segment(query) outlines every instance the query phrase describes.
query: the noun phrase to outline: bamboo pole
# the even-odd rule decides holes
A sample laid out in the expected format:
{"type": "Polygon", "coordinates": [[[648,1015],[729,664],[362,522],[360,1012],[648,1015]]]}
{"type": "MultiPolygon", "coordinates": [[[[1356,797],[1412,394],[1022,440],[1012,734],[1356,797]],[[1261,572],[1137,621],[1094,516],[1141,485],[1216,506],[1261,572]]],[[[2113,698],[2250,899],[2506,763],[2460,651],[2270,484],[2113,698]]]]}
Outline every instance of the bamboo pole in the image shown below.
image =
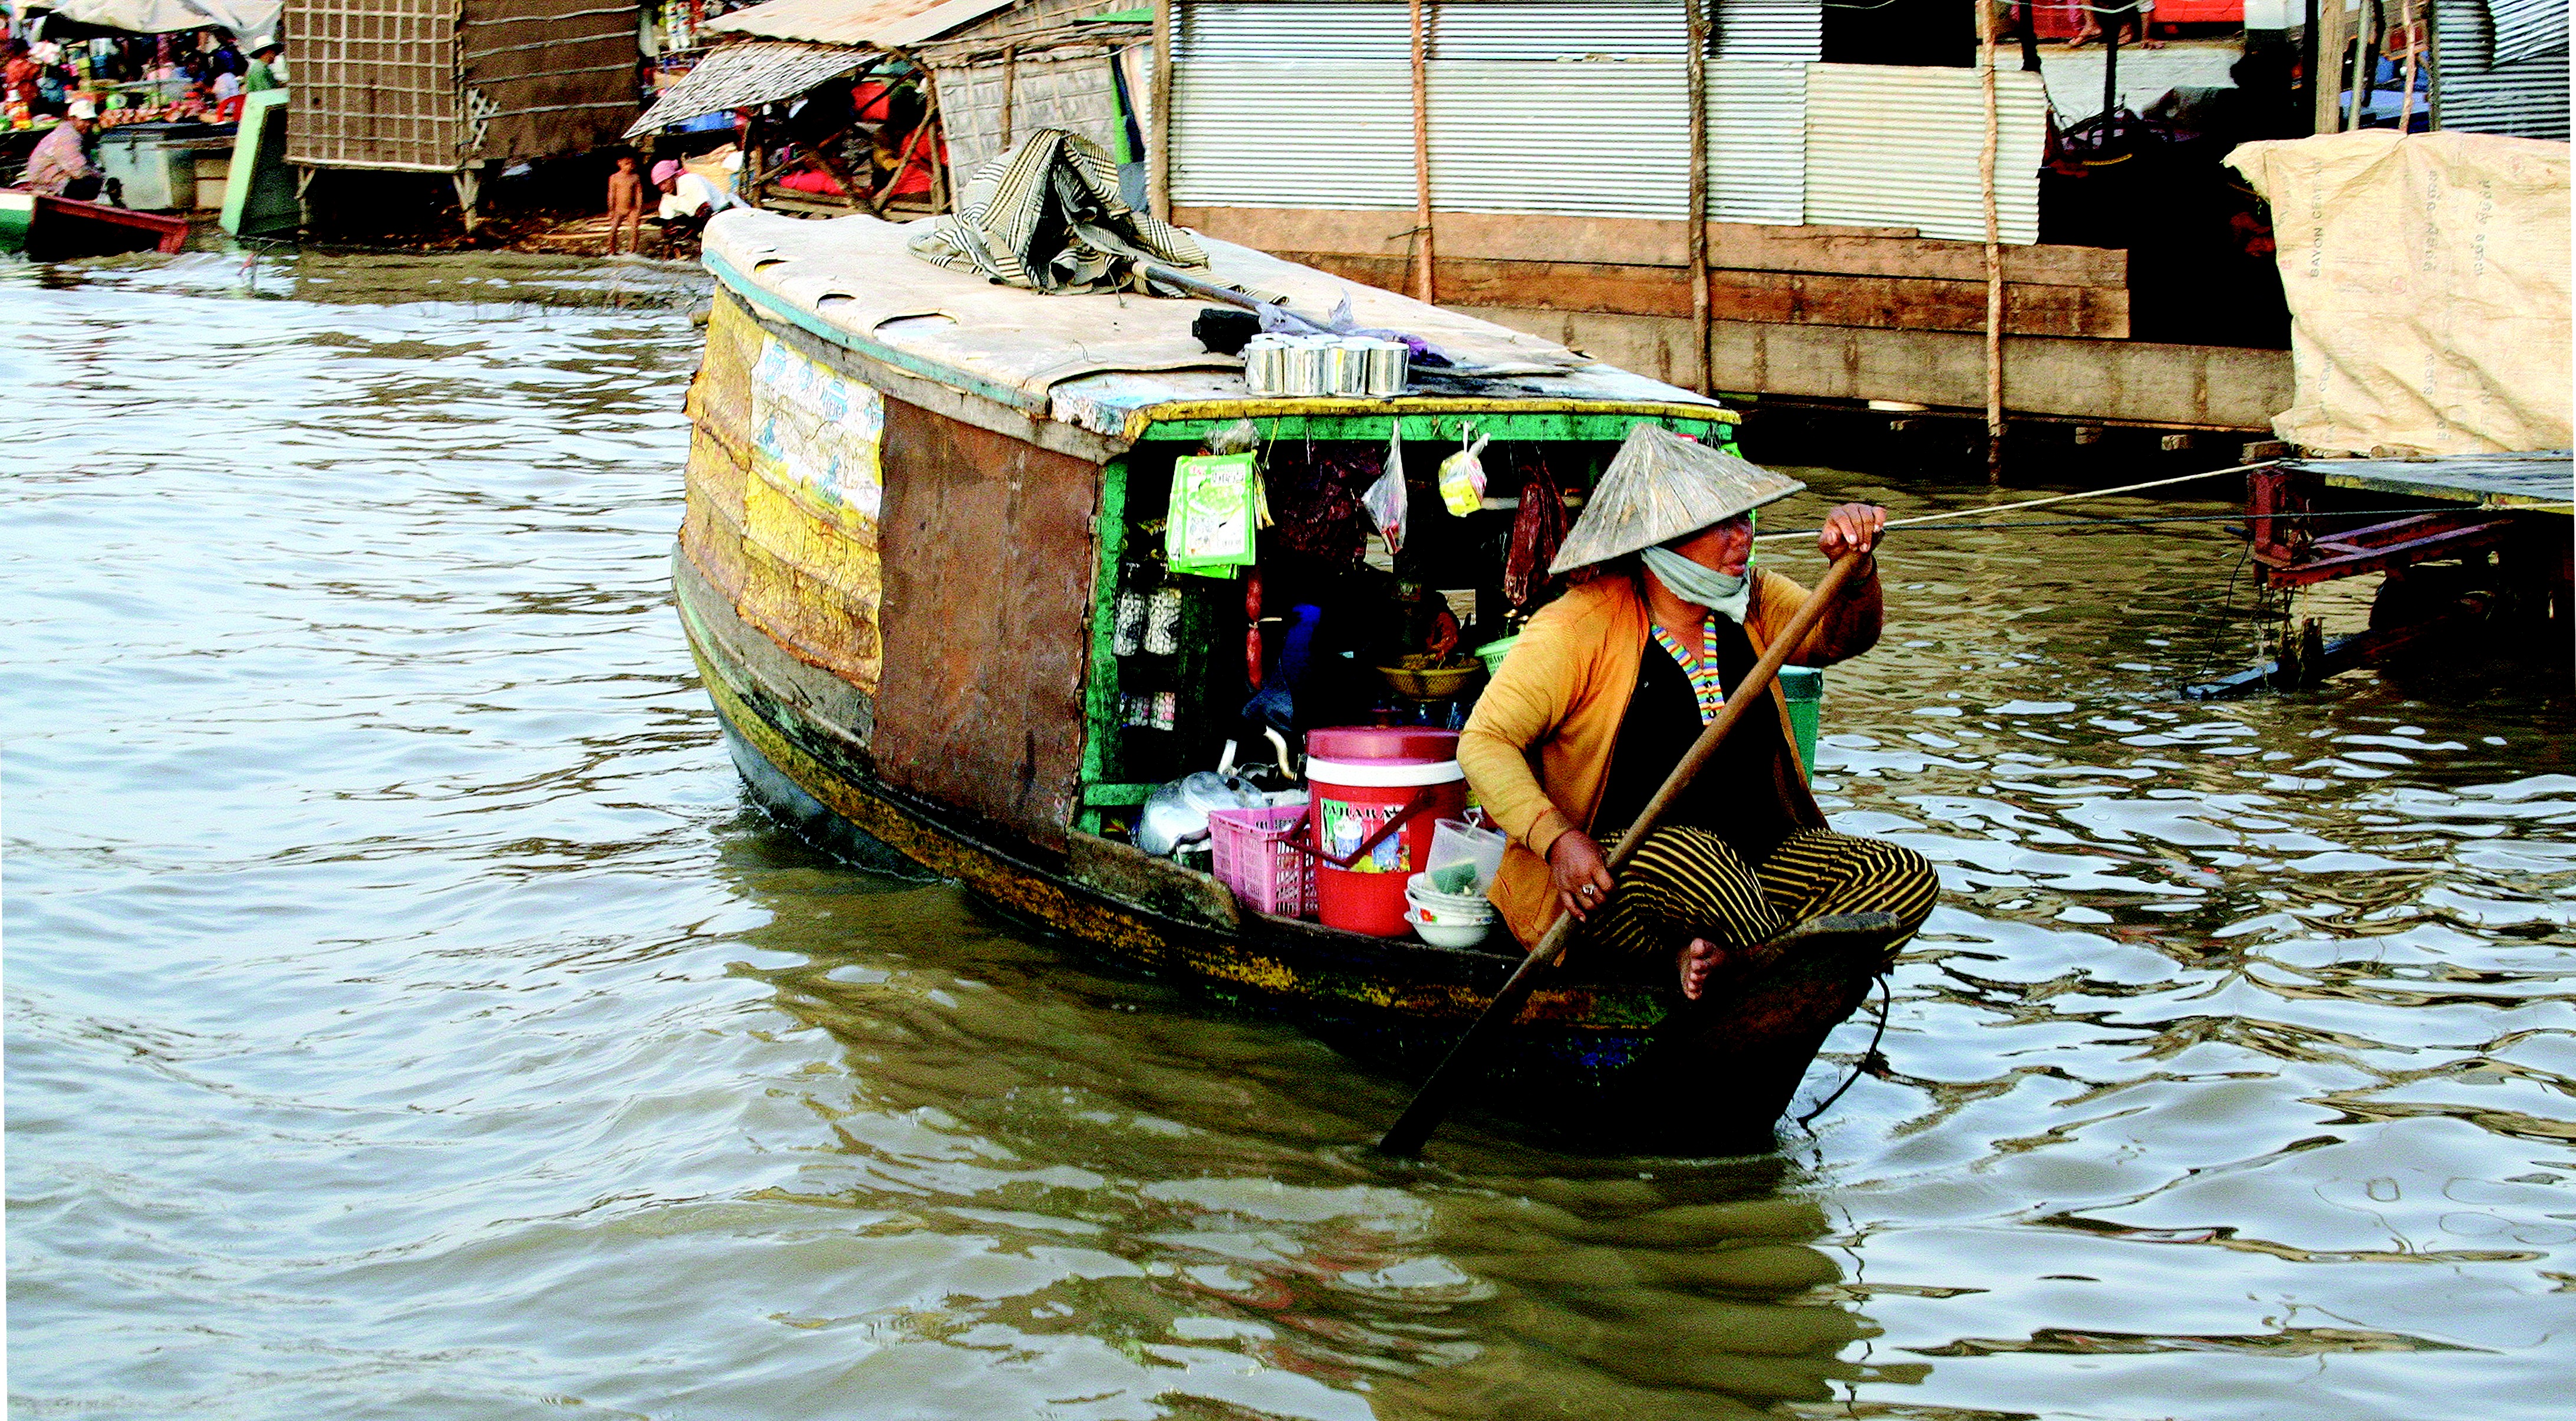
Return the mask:
{"type": "Polygon", "coordinates": [[[2352,40],[2352,82],[2346,131],[2362,129],[2375,69],[2373,58],[2378,37],[2375,32],[2379,24],[2377,0],[2364,0],[2355,13],[2356,23],[2352,40]]]}
{"type": "Polygon", "coordinates": [[[1997,171],[1999,143],[1999,86],[1995,0],[1975,0],[1980,46],[1980,80],[1983,120],[1980,168],[1986,286],[1985,341],[1987,468],[1989,483],[2000,483],[2005,430],[2002,339],[2005,296],[2002,265],[1997,171]]]}
{"type": "Polygon", "coordinates": [[[1689,53],[1686,69],[1689,92],[1689,209],[1688,246],[1695,341],[1694,354],[1700,394],[1715,393],[1712,348],[1713,320],[1707,245],[1709,213],[1708,150],[1709,117],[1707,99],[1706,55],[1709,45],[1708,0],[1686,0],[1689,53]]]}
{"type": "Polygon", "coordinates": [[[1154,0],[1153,74],[1149,99],[1151,124],[1150,145],[1148,156],[1148,204],[1154,216],[1166,222],[1172,221],[1171,185],[1171,145],[1173,97],[1173,0],[1154,0]]]}
{"type": "Polygon", "coordinates": [[[2408,51],[2403,74],[2400,119],[2397,129],[2401,136],[2411,132],[2411,115],[2414,107],[2423,37],[2417,0],[2402,0],[2408,51]]]}
{"type": "Polygon", "coordinates": [[[1417,205],[1417,227],[1415,246],[1414,296],[1427,305],[1436,301],[1434,222],[1428,149],[1427,40],[1427,8],[1425,0],[1409,0],[1414,161],[1417,205]]]}

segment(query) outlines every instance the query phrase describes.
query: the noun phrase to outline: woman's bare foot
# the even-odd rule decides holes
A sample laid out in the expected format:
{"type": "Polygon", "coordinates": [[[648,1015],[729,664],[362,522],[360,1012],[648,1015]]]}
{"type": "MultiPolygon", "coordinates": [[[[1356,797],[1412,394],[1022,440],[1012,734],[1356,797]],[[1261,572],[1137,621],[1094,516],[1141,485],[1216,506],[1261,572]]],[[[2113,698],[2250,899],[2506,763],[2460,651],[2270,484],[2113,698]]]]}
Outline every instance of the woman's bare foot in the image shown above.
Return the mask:
{"type": "Polygon", "coordinates": [[[1721,963],[1726,951],[1721,945],[1704,938],[1693,938],[1678,954],[1677,960],[1681,990],[1686,999],[1696,1001],[1701,997],[1716,969],[1721,963]]]}

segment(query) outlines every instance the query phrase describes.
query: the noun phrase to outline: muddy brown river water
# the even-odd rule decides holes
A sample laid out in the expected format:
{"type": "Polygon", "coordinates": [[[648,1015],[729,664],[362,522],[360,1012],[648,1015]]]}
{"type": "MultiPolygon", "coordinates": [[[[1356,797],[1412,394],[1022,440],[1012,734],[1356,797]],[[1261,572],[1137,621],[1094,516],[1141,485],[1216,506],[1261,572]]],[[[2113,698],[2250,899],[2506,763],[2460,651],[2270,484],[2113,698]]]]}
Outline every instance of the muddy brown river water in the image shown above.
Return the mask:
{"type": "MultiPolygon", "coordinates": [[[[2213,525],[1915,535],[1890,550],[1890,642],[1830,678],[1820,788],[1838,826],[1899,838],[1939,864],[1946,897],[1894,978],[1891,1064],[1767,1159],[1564,1158],[1472,1121],[1407,1168],[1365,1150],[1404,1092],[1279,1025],[1230,1016],[1015,929],[950,888],[880,879],[812,852],[744,802],[665,598],[701,276],[525,258],[196,255],[0,270],[0,655],[5,655],[8,1382],[13,1416],[377,1418],[1734,1418],[2535,1418],[2564,1415],[2576,1365],[2576,775],[2564,678],[2343,678],[2313,693],[2217,706],[2177,701],[2176,685],[2246,658],[2226,600],[2237,546],[2213,525]]],[[[1979,503],[1984,488],[1817,469],[1818,491],[1922,511],[1979,503]]],[[[1868,1039],[1852,1022],[1807,1083],[1820,1096],[1868,1039]]],[[[2202,511],[2222,504],[2112,500],[2098,511],[2202,511]]]]}

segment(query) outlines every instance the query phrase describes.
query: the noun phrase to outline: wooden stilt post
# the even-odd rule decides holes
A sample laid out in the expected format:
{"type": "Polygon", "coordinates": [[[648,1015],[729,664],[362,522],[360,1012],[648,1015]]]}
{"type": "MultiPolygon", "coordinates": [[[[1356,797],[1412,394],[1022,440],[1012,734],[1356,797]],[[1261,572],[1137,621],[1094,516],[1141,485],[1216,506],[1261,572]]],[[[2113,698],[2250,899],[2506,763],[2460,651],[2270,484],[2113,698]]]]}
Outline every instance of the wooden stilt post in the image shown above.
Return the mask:
{"type": "Polygon", "coordinates": [[[1980,165],[1986,287],[1985,342],[1987,470],[1990,483],[2000,482],[2004,434],[2002,339],[2005,295],[2002,268],[1997,174],[1999,141],[1999,107],[1995,0],[1975,0],[1979,36],[1983,126],[1980,165]]]}
{"type": "Polygon", "coordinates": [[[1427,41],[1427,8],[1425,0],[1409,0],[1414,161],[1417,204],[1417,231],[1415,235],[1414,296],[1427,304],[1436,301],[1434,222],[1428,148],[1427,41]]]}
{"type": "Polygon", "coordinates": [[[1005,153],[1010,152],[1015,136],[1014,117],[1018,44],[1005,45],[1003,57],[1000,123],[1000,150],[1005,153]]]}
{"type": "Polygon", "coordinates": [[[1149,99],[1151,128],[1148,155],[1148,200],[1153,215],[1167,222],[1172,221],[1171,180],[1171,137],[1174,127],[1174,37],[1173,0],[1157,0],[1154,6],[1153,75],[1149,99]]]}
{"type": "Polygon", "coordinates": [[[1704,394],[1715,393],[1712,353],[1713,322],[1707,243],[1709,213],[1708,133],[1706,53],[1709,46],[1708,0],[1685,0],[1689,49],[1686,70],[1689,90],[1688,109],[1690,126],[1688,259],[1690,264],[1694,330],[1694,362],[1698,372],[1697,389],[1704,394]]]}

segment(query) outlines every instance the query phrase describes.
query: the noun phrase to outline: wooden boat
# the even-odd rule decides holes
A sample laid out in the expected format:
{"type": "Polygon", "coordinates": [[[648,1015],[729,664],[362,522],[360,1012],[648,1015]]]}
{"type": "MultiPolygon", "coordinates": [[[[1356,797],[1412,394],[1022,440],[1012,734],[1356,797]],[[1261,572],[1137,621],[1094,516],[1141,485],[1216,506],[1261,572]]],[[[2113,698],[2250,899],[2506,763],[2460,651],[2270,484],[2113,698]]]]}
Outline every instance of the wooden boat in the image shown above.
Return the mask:
{"type": "MultiPolygon", "coordinates": [[[[918,865],[1130,969],[1193,982],[1212,998],[1290,1019],[1347,1052],[1406,1074],[1425,1073],[1478,1013],[1518,959],[1512,945],[1452,950],[1254,912],[1214,878],[1123,843],[1121,826],[1180,759],[1153,765],[1148,732],[1123,723],[1115,618],[1122,564],[1143,552],[1178,458],[1223,425],[1250,418],[1279,463],[1338,446],[1383,453],[1394,426],[1407,441],[1453,443],[1470,429],[1560,467],[1595,473],[1639,421],[1731,443],[1734,416],[1711,401],[1519,334],[1234,246],[1209,242],[1214,276],[1320,316],[1348,295],[1359,325],[1407,330],[1494,374],[1418,381],[1396,399],[1260,398],[1189,333],[1204,303],[1125,295],[1043,296],[937,267],[905,251],[906,229],[861,215],[819,222],[733,211],[706,229],[705,263],[718,279],[704,359],[688,393],[693,435],[674,583],[685,632],[741,773],[764,803],[862,859],[918,865]]],[[[1482,1098],[1597,1147],[1699,1152],[1761,1148],[1826,1033],[1862,1002],[1879,963],[1827,952],[1780,968],[1730,1002],[1725,1060],[1683,1045],[1675,992],[1639,983],[1560,981],[1539,991],[1489,1072],[1482,1098]]],[[[1185,619],[1179,718],[1222,717],[1246,684],[1242,585],[1190,578],[1185,619]]]]}
{"type": "Polygon", "coordinates": [[[179,252],[190,229],[186,217],[132,211],[100,203],[73,200],[17,188],[0,188],[0,252],[19,252],[37,262],[140,251],[179,252]]]}

